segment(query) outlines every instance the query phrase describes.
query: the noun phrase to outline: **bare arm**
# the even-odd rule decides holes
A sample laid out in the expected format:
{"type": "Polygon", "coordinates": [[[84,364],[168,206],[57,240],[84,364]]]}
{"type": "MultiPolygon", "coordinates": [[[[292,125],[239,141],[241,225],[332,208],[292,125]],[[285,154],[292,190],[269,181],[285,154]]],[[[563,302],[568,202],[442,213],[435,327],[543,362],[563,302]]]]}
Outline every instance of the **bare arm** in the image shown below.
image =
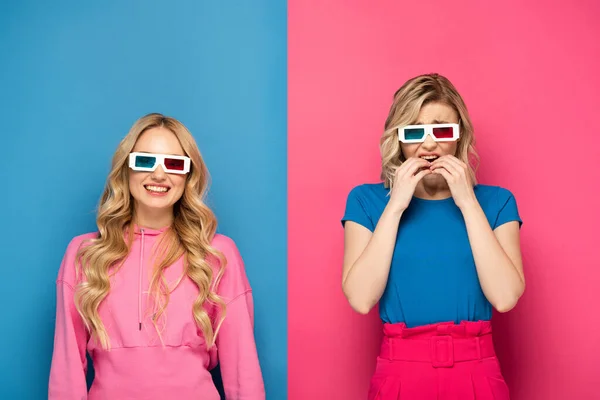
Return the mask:
{"type": "Polygon", "coordinates": [[[426,161],[418,158],[411,158],[402,164],[396,173],[393,187],[390,194],[390,199],[373,232],[357,223],[350,221],[345,222],[344,262],[343,266],[342,285],[343,291],[353,309],[362,314],[367,314],[382,296],[386,286],[401,217],[411,200],[416,186],[423,176],[432,173],[428,169],[419,171],[430,164],[426,161]]]}
{"type": "Polygon", "coordinates": [[[525,283],[520,246],[519,223],[515,221],[509,222],[500,226],[493,231],[479,203],[475,202],[464,208],[463,213],[479,279],[483,292],[494,308],[500,312],[506,312],[513,308],[524,291],[525,283]]]}
{"type": "Polygon", "coordinates": [[[367,314],[380,299],[386,287],[399,224],[402,213],[386,208],[379,221],[373,233],[366,228],[351,221],[346,222],[345,229],[344,260],[342,282],[343,291],[353,309],[362,314],[367,314]]]}
{"type": "Polygon", "coordinates": [[[520,249],[519,222],[515,221],[508,222],[498,227],[493,231],[474,193],[473,188],[469,181],[466,164],[452,156],[443,156],[432,163],[433,173],[441,174],[447,181],[456,204],[461,211],[464,219],[481,287],[485,296],[495,309],[501,312],[506,312],[513,308],[524,291],[525,283],[520,249]]]}

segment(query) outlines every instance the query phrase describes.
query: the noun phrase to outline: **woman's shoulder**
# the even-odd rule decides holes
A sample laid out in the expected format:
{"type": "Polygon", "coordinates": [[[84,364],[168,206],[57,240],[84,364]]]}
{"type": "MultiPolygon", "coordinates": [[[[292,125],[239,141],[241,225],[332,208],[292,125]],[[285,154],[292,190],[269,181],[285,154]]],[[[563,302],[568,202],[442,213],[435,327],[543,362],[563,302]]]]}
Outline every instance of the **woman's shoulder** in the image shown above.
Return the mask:
{"type": "Polygon", "coordinates": [[[358,185],[354,186],[355,187],[351,190],[372,191],[376,191],[374,192],[380,191],[384,191],[388,190],[384,187],[384,182],[378,182],[376,183],[362,183],[358,185]]]}
{"type": "Polygon", "coordinates": [[[80,249],[91,240],[97,238],[98,234],[97,232],[91,232],[78,235],[72,238],[68,244],[58,273],[58,281],[62,281],[72,285],[76,284],[75,273],[76,267],[75,267],[77,255],[80,249]]]}
{"type": "Polygon", "coordinates": [[[378,183],[363,183],[353,187],[350,191],[349,196],[362,197],[381,197],[385,198],[389,190],[384,185],[382,181],[378,183]]]}
{"type": "Polygon", "coordinates": [[[501,186],[493,185],[477,184],[474,189],[477,196],[496,196],[509,197],[513,196],[512,192],[507,188],[501,186]]]}
{"type": "Polygon", "coordinates": [[[240,265],[243,270],[243,262],[242,257],[235,241],[230,237],[223,234],[218,233],[214,235],[214,236],[211,242],[211,246],[222,254],[225,258],[228,266],[233,265],[240,265]]]}
{"type": "Polygon", "coordinates": [[[506,207],[507,204],[516,204],[516,200],[512,192],[505,187],[492,185],[482,185],[478,184],[474,189],[477,198],[484,211],[492,213],[499,212],[506,207]]]}
{"type": "Polygon", "coordinates": [[[226,264],[223,276],[219,285],[218,293],[223,296],[226,302],[230,301],[241,294],[251,290],[250,285],[245,270],[244,262],[234,240],[228,236],[221,234],[215,234],[211,243],[212,247],[220,251],[224,256],[226,260],[226,264]]]}
{"type": "Polygon", "coordinates": [[[81,234],[72,238],[68,244],[65,256],[66,257],[75,255],[84,244],[91,242],[89,241],[98,237],[98,232],[90,232],[88,233],[81,234]]]}
{"type": "Polygon", "coordinates": [[[226,255],[234,252],[238,252],[237,246],[234,240],[230,237],[223,234],[218,233],[214,235],[214,236],[211,242],[211,246],[216,249],[220,251],[226,255]]]}

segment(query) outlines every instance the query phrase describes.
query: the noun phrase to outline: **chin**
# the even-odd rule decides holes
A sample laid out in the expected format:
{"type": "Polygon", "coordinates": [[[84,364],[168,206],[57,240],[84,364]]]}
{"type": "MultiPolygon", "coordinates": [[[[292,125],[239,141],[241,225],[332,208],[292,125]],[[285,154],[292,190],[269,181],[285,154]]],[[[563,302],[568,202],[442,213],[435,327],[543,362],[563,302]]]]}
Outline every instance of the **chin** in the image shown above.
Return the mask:
{"type": "Polygon", "coordinates": [[[437,183],[445,180],[443,176],[438,174],[432,174],[424,176],[422,180],[426,183],[437,183]]]}
{"type": "Polygon", "coordinates": [[[154,199],[150,198],[152,199],[144,199],[138,203],[143,207],[149,210],[159,211],[159,210],[172,208],[173,204],[172,203],[169,199],[154,199]]]}

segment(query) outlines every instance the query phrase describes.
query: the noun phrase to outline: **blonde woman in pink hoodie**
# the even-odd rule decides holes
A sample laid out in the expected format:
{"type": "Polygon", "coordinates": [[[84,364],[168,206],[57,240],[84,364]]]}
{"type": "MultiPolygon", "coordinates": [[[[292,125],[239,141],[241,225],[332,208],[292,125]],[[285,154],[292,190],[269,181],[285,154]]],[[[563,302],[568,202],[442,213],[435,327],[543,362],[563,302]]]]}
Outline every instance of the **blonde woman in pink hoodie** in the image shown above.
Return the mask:
{"type": "Polygon", "coordinates": [[[112,167],[99,207],[97,219],[98,232],[75,237],[68,246],[57,279],[57,304],[54,348],[49,385],[49,400],[139,399],[218,400],[219,396],[209,371],[219,362],[227,400],[265,400],[264,387],[253,334],[253,304],[251,290],[240,254],[231,238],[216,233],[217,219],[203,201],[208,182],[208,172],[192,135],[178,120],[158,114],[150,114],[138,120],[120,144],[113,158],[112,167]],[[95,370],[95,379],[88,394],[86,383],[86,352],[90,354],[95,370]]]}

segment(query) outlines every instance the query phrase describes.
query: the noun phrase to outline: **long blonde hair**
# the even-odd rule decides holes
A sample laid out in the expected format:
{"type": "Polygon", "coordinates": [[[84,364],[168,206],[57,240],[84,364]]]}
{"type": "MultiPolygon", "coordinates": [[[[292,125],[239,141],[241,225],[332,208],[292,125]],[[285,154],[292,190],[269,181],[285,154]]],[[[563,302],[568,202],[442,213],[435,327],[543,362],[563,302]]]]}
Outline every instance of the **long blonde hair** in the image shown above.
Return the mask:
{"type": "Polygon", "coordinates": [[[185,153],[191,160],[191,169],[187,176],[183,195],[174,206],[174,217],[172,225],[164,232],[158,246],[160,257],[152,276],[149,292],[155,295],[155,315],[152,320],[160,336],[161,330],[156,322],[161,320],[169,301],[170,289],[162,272],[183,255],[185,274],[199,287],[199,294],[192,306],[193,317],[204,335],[208,348],[213,346],[220,326],[225,316],[225,305],[215,290],[223,274],[226,261],[222,254],[210,245],[216,231],[217,224],[216,217],[204,202],[205,193],[209,184],[209,175],[199,150],[191,134],[183,124],[173,118],[154,113],[138,119],[120,143],[112,159],[112,167],[100,203],[97,216],[98,236],[87,243],[78,251],[77,262],[80,280],[75,293],[76,307],[91,335],[106,349],[110,348],[109,337],[99,314],[98,308],[110,291],[110,275],[116,272],[127,256],[133,239],[133,228],[135,211],[129,188],[129,177],[128,158],[140,135],[150,128],[161,127],[167,129],[176,135],[185,153]],[[207,304],[219,307],[219,317],[214,330],[210,315],[205,308],[207,304]],[[218,272],[214,275],[210,260],[218,262],[218,272]]]}
{"type": "Polygon", "coordinates": [[[468,165],[471,182],[475,185],[478,157],[475,148],[475,141],[473,128],[466,105],[458,92],[451,82],[443,76],[433,73],[418,76],[409,80],[396,91],[385,125],[385,129],[380,141],[380,149],[382,160],[381,178],[386,188],[390,188],[393,183],[395,170],[406,160],[401,150],[398,134],[398,128],[415,123],[422,106],[431,102],[440,102],[451,106],[459,115],[460,133],[456,157],[460,159],[468,165]]]}

